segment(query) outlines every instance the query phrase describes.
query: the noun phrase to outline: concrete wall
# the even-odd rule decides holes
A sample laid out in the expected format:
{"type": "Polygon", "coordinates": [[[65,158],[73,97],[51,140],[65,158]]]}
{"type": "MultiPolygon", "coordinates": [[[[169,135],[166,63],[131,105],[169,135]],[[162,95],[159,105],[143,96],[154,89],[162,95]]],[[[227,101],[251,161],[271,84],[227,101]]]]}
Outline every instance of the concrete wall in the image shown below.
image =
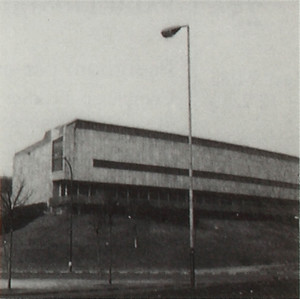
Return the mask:
{"type": "Polygon", "coordinates": [[[42,202],[47,202],[52,195],[51,165],[51,157],[52,147],[50,134],[48,133],[43,140],[30,147],[27,148],[17,153],[14,158],[13,175],[13,194],[17,194],[16,193],[21,184],[24,184],[23,195],[31,193],[28,204],[32,204],[42,202]]]}
{"type": "Polygon", "coordinates": [[[260,155],[256,155],[242,152],[204,146],[200,147],[194,147],[194,161],[195,169],[200,169],[206,171],[212,171],[220,173],[228,173],[234,175],[244,176],[270,180],[292,183],[297,184],[298,182],[298,162],[260,155]]]}
{"type": "MultiPolygon", "coordinates": [[[[107,132],[83,129],[77,129],[75,135],[76,137],[74,163],[75,180],[116,183],[175,188],[188,188],[188,177],[164,174],[93,167],[93,159],[106,160],[181,168],[188,169],[188,144],[180,142],[107,132]]],[[[194,161],[194,169],[203,171],[227,174],[295,184],[298,180],[298,162],[287,159],[281,159],[277,157],[269,157],[265,155],[258,155],[222,148],[194,145],[193,149],[194,161]]],[[[270,197],[277,198],[298,199],[298,190],[294,188],[288,188],[263,184],[206,178],[194,178],[194,188],[200,190],[270,197]]]]}
{"type": "MultiPolygon", "coordinates": [[[[52,141],[63,136],[63,156],[67,157],[72,166],[74,181],[79,181],[122,184],[183,189],[188,189],[188,177],[184,175],[175,175],[160,173],[93,167],[93,159],[177,168],[178,169],[188,169],[188,146],[183,135],[173,139],[169,136],[167,141],[161,134],[159,138],[147,138],[147,132],[139,135],[134,133],[127,134],[99,129],[95,123],[96,129],[77,127],[77,121],[60,126],[47,133],[43,140],[23,150],[15,155],[14,164],[13,185],[14,191],[24,180],[26,192],[33,192],[29,203],[47,202],[52,195],[53,187],[53,181],[70,180],[70,172],[65,162],[62,170],[52,172],[52,141]]],[[[194,177],[194,190],[200,190],[225,193],[229,193],[298,200],[299,192],[297,186],[298,182],[299,160],[291,157],[254,150],[245,150],[241,147],[211,142],[203,142],[199,139],[193,146],[194,170],[202,172],[200,177],[194,177]]]]}

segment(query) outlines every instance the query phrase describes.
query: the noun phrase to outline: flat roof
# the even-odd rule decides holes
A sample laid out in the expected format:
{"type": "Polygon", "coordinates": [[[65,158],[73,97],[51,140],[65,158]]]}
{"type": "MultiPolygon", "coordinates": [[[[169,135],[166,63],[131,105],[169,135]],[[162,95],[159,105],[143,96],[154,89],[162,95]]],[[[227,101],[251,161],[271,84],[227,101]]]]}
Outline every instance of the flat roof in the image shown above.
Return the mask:
{"type": "MultiPolygon", "coordinates": [[[[97,122],[78,119],[76,119],[71,122],[66,124],[67,125],[75,124],[75,128],[82,129],[100,131],[112,133],[128,135],[173,141],[173,142],[188,143],[188,136],[177,134],[171,133],[140,128],[117,125],[97,122]]],[[[193,137],[192,142],[193,144],[198,145],[209,147],[220,148],[232,151],[240,152],[252,155],[264,156],[268,157],[297,162],[299,162],[299,158],[295,156],[284,154],[266,150],[240,145],[201,138],[193,137]]]]}
{"type": "MultiPolygon", "coordinates": [[[[75,128],[79,129],[99,131],[118,134],[135,136],[173,141],[173,142],[188,143],[188,136],[184,135],[160,131],[146,129],[134,127],[111,124],[80,119],[76,119],[72,121],[56,127],[54,128],[58,128],[75,124],[75,128]]],[[[192,143],[196,145],[223,149],[253,155],[262,156],[295,162],[299,162],[299,157],[281,153],[265,150],[247,146],[240,145],[224,142],[207,139],[196,137],[192,137],[192,143]]],[[[15,155],[25,152],[28,152],[50,141],[50,131],[47,131],[43,139],[15,153],[15,155]]]]}

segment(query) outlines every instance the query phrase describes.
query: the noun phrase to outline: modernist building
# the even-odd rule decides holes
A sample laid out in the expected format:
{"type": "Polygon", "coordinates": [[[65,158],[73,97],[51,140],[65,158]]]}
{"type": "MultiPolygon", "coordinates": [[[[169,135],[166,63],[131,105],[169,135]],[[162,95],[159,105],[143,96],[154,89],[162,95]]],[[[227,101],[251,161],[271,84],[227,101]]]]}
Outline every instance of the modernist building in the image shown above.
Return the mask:
{"type": "MultiPolygon", "coordinates": [[[[188,176],[188,137],[182,135],[80,120],[75,120],[47,132],[42,140],[15,154],[14,163],[13,185],[15,189],[23,180],[26,189],[32,192],[31,203],[45,202],[49,205],[59,205],[69,198],[71,190],[71,179],[70,166],[72,171],[73,192],[74,200],[92,202],[101,190],[111,189],[119,201],[124,203],[128,197],[175,205],[187,202],[189,181],[188,176]]],[[[252,206],[262,207],[267,202],[269,207],[281,203],[296,207],[298,200],[298,182],[299,158],[287,155],[238,145],[198,138],[193,138],[193,169],[195,202],[203,207],[213,207],[220,203],[233,207],[237,201],[241,203],[250,202],[252,206]]]]}

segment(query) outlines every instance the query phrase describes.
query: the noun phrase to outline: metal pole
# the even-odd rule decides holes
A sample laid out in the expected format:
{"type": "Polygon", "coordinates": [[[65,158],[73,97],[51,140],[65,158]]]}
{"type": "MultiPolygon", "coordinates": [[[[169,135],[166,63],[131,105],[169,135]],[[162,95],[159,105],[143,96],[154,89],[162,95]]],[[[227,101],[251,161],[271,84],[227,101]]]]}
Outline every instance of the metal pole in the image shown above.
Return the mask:
{"type": "Polygon", "coordinates": [[[191,287],[194,288],[195,286],[195,255],[194,242],[195,238],[194,223],[194,213],[193,190],[193,162],[192,139],[192,120],[191,97],[191,87],[190,64],[190,28],[187,24],[187,49],[188,79],[188,97],[189,131],[189,139],[188,137],[189,145],[189,214],[190,236],[190,271],[191,287]]]}
{"type": "Polygon", "coordinates": [[[68,166],[70,171],[71,180],[70,193],[71,191],[70,200],[70,221],[69,238],[70,242],[69,246],[69,261],[68,265],[69,269],[69,272],[72,272],[72,256],[73,238],[73,173],[72,168],[70,163],[65,156],[64,159],[66,162],[68,166]]]}
{"type": "Polygon", "coordinates": [[[112,215],[112,211],[110,211],[109,218],[109,283],[111,286],[112,282],[112,215]]]}
{"type": "Polygon", "coordinates": [[[189,25],[184,25],[180,26],[176,26],[167,28],[161,31],[162,36],[165,38],[169,38],[173,36],[183,27],[187,28],[187,55],[188,77],[188,109],[189,131],[188,143],[189,147],[189,217],[190,239],[190,271],[191,287],[194,288],[195,286],[195,255],[194,242],[195,238],[194,223],[194,213],[193,190],[193,164],[192,141],[192,124],[191,101],[191,92],[190,57],[190,29],[189,25]]]}

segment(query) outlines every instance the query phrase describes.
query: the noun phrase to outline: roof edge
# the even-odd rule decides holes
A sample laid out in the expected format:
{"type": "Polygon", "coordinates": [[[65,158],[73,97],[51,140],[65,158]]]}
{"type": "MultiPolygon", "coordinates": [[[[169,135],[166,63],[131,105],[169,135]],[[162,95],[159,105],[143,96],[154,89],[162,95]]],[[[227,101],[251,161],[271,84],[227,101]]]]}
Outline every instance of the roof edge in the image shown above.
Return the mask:
{"type": "MultiPolygon", "coordinates": [[[[122,134],[126,134],[130,133],[130,135],[141,136],[152,138],[171,140],[187,143],[188,141],[188,136],[174,133],[153,130],[134,127],[111,124],[80,119],[76,119],[66,124],[67,126],[75,124],[76,128],[84,129],[84,125],[86,125],[86,129],[105,131],[112,132],[116,131],[116,133],[122,134]]],[[[287,154],[257,148],[248,146],[240,145],[235,144],[226,142],[196,137],[193,137],[193,144],[200,145],[210,147],[221,148],[233,151],[236,151],[249,154],[266,156],[279,159],[290,160],[299,162],[299,157],[287,154]]]]}
{"type": "Polygon", "coordinates": [[[31,145],[15,153],[15,156],[18,155],[25,153],[29,153],[37,148],[46,144],[51,140],[51,132],[49,129],[44,135],[43,139],[39,141],[38,141],[31,145]]]}

